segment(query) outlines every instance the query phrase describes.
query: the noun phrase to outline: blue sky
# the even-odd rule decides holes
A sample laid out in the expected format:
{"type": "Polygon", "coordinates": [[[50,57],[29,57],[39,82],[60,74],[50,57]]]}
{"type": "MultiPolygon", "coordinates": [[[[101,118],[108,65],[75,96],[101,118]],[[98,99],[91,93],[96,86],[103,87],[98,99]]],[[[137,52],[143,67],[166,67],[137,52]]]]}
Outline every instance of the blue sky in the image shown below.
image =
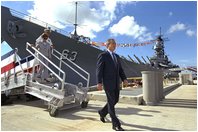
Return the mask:
{"type": "MultiPolygon", "coordinates": [[[[169,41],[165,41],[165,51],[172,63],[182,66],[197,66],[197,1],[191,1],[187,2],[183,1],[168,1],[164,2],[158,1],[142,1],[134,2],[130,1],[126,2],[116,1],[105,2],[97,1],[80,1],[78,8],[78,22],[79,26],[77,32],[85,36],[89,36],[93,41],[100,42],[105,42],[109,38],[115,38],[118,43],[129,43],[131,44],[139,42],[143,42],[155,38],[159,33],[159,29],[161,26],[164,37],[169,39],[169,41]]],[[[32,16],[49,23],[68,32],[73,32],[74,14],[75,9],[74,2],[70,2],[62,1],[58,2],[54,1],[48,1],[47,7],[42,5],[46,5],[46,0],[38,0],[34,1],[2,1],[1,4],[2,5],[32,16]]],[[[116,51],[119,55],[127,56],[128,55],[135,59],[133,56],[134,54],[140,58],[143,56],[146,60],[146,56],[150,57],[154,55],[154,50],[152,50],[153,43],[145,46],[133,47],[117,48],[116,51]]]]}
{"type": "Polygon", "coordinates": [[[1,44],[1,56],[5,55],[7,53],[13,49],[6,43],[8,42],[3,41],[1,44]]]}

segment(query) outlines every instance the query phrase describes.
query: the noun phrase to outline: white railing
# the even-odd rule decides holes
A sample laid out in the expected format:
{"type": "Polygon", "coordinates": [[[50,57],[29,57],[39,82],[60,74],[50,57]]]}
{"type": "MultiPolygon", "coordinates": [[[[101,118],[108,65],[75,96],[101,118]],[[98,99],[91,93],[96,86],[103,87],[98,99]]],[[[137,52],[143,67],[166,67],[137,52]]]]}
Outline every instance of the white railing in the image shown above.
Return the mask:
{"type": "Polygon", "coordinates": [[[63,35],[65,35],[69,37],[69,33],[66,31],[56,27],[50,24],[40,20],[36,18],[23,13],[17,11],[12,9],[10,9],[10,11],[12,15],[20,18],[27,21],[37,24],[45,28],[49,28],[50,26],[50,29],[59,33],[63,35]]]}
{"type": "Polygon", "coordinates": [[[16,52],[15,51],[16,58],[18,61],[20,67],[22,71],[23,76],[25,76],[24,70],[20,61],[21,61],[17,53],[18,52],[18,48],[15,48],[16,52]]]}
{"type": "Polygon", "coordinates": [[[66,76],[64,71],[57,66],[50,60],[46,57],[34,47],[33,48],[31,44],[27,42],[26,45],[26,50],[36,58],[34,59],[36,59],[41,63],[54,75],[60,80],[62,84],[61,88],[62,92],[64,90],[65,76],[66,76]],[[63,74],[63,77],[62,78],[58,75],[50,68],[35,55],[35,53],[37,53],[41,56],[46,60],[59,71],[63,74]],[[28,47],[30,47],[36,52],[34,53],[31,51],[30,51],[28,47]]]}
{"type": "Polygon", "coordinates": [[[85,80],[87,81],[87,87],[89,87],[90,78],[90,74],[75,63],[73,62],[62,54],[55,49],[52,50],[52,55],[58,59],[60,61],[59,65],[60,69],[62,66],[62,62],[64,64],[76,73],[85,80]],[[87,78],[80,73],[71,66],[62,60],[65,59],[75,66],[76,67],[82,71],[87,75],[87,78]],[[60,57],[58,57],[58,56],[54,54],[54,52],[58,53],[60,57]]]}

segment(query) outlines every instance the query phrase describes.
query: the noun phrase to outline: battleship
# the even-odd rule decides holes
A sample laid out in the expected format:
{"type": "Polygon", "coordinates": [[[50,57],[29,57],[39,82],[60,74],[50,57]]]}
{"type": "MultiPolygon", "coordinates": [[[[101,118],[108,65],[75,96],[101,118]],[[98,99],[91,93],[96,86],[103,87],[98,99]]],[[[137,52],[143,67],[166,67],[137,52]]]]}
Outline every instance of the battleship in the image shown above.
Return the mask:
{"type": "MultiPolygon", "coordinates": [[[[57,60],[57,56],[53,55],[51,60],[53,64],[56,64],[66,74],[64,80],[65,82],[70,83],[75,85],[82,84],[82,86],[91,87],[96,85],[96,79],[95,75],[96,69],[96,63],[98,55],[104,51],[97,46],[92,44],[89,37],[79,36],[76,30],[77,25],[77,20],[75,20],[75,27],[74,34],[65,34],[66,32],[44,22],[38,20],[27,15],[9,8],[1,6],[1,41],[6,43],[13,49],[17,48],[17,55],[22,59],[15,64],[17,65],[19,70],[19,63],[31,63],[26,65],[26,73],[28,68],[32,68],[34,59],[34,56],[30,54],[27,49],[28,45],[26,44],[34,44],[39,35],[47,28],[51,30],[51,35],[50,37],[53,41],[55,47],[54,51],[62,56],[62,60],[66,61],[71,64],[62,65],[59,58],[57,60]],[[38,24],[40,22],[44,27],[38,24]]],[[[173,64],[168,58],[164,50],[165,47],[164,44],[165,39],[161,33],[161,27],[160,32],[156,39],[149,41],[154,43],[153,49],[155,53],[153,57],[148,57],[147,55],[148,63],[142,56],[143,62],[135,55],[134,56],[137,61],[135,61],[128,55],[129,59],[127,59],[121,55],[121,62],[124,70],[128,78],[138,77],[142,76],[141,71],[152,71],[160,69],[164,71],[164,77],[178,77],[178,73],[182,71],[181,70],[178,65],[173,64]],[[174,70],[168,70],[172,68],[174,70]]],[[[50,66],[54,72],[58,73],[59,77],[61,71],[57,71],[57,68],[50,66]]],[[[1,78],[2,78],[4,74],[1,74],[1,78]]],[[[77,1],[76,3],[76,10],[77,8],[77,1]]],[[[75,18],[77,19],[77,13],[75,18]]]]}
{"type": "MultiPolygon", "coordinates": [[[[12,49],[17,48],[18,50],[18,54],[20,58],[24,58],[30,55],[27,51],[24,50],[27,42],[33,44],[35,43],[35,41],[45,28],[53,28],[49,27],[44,27],[37,24],[32,21],[28,21],[31,19],[23,19],[26,18],[31,17],[22,13],[13,10],[3,6],[1,6],[1,42],[6,41],[12,49]]],[[[53,42],[55,46],[55,49],[64,55],[75,63],[81,67],[90,74],[90,79],[89,86],[93,86],[96,85],[96,79],[95,74],[97,57],[103,50],[89,44],[83,42],[76,39],[77,33],[74,33],[73,37],[64,34],[59,32],[58,30],[54,29],[51,33],[50,37],[53,42]]],[[[155,70],[152,65],[146,65],[143,63],[137,63],[129,60],[123,57],[121,60],[122,65],[127,77],[141,77],[141,71],[155,70]]],[[[84,85],[86,85],[86,81],[65,66],[62,66],[62,68],[66,74],[66,82],[74,84],[78,84],[80,81],[84,85]]],[[[60,63],[54,58],[51,60],[56,64],[60,63]]]]}

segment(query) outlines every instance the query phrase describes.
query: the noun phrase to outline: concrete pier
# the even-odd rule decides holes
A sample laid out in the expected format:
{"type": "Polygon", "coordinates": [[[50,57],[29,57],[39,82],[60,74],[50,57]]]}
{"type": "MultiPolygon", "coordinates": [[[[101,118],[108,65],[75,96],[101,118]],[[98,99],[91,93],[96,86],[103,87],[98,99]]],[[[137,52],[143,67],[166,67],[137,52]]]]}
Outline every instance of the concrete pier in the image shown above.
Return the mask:
{"type": "MultiPolygon", "coordinates": [[[[117,115],[121,122],[123,128],[128,131],[197,131],[197,85],[182,85],[167,95],[166,95],[165,99],[156,106],[135,105],[119,103],[116,106],[116,111],[117,115]]],[[[99,116],[97,112],[100,109],[104,106],[106,102],[100,101],[95,101],[91,100],[88,105],[87,109],[82,109],[78,107],[67,110],[61,111],[58,116],[54,118],[49,116],[48,112],[43,104],[43,101],[36,101],[28,102],[18,101],[13,104],[1,107],[1,130],[4,131],[112,131],[112,125],[108,114],[106,118],[107,122],[103,123],[99,120],[99,116]]]]}

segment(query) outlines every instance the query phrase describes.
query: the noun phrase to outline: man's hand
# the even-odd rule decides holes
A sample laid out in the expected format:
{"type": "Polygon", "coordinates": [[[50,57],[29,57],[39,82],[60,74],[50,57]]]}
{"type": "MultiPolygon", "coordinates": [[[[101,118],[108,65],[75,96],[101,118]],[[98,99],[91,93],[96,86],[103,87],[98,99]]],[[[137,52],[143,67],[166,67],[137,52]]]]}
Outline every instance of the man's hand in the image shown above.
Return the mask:
{"type": "Polygon", "coordinates": [[[52,43],[51,48],[53,48],[54,50],[55,47],[52,43]]]}
{"type": "Polygon", "coordinates": [[[128,86],[128,82],[126,78],[123,82],[124,86],[124,87],[128,86]]]}
{"type": "Polygon", "coordinates": [[[97,84],[97,89],[100,91],[102,91],[102,84],[100,83],[97,84]]]}

